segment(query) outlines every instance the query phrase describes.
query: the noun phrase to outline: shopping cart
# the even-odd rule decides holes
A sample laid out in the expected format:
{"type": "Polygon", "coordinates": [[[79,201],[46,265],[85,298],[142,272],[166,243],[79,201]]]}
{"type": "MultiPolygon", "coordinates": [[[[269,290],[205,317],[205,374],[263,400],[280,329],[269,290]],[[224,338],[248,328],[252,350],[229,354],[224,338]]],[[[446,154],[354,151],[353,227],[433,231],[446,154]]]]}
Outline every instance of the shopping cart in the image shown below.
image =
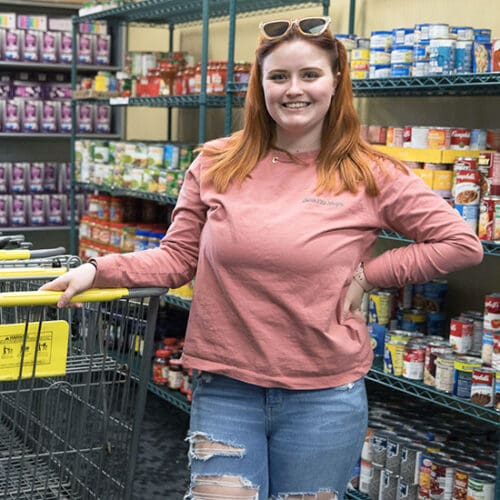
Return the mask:
{"type": "Polygon", "coordinates": [[[0,310],[5,318],[16,318],[16,323],[0,323],[0,499],[130,499],[150,370],[154,332],[160,296],[167,291],[162,289],[110,290],[90,290],[72,300],[83,304],[82,309],[58,309],[54,307],[62,293],[47,291],[0,293],[0,310]]]}

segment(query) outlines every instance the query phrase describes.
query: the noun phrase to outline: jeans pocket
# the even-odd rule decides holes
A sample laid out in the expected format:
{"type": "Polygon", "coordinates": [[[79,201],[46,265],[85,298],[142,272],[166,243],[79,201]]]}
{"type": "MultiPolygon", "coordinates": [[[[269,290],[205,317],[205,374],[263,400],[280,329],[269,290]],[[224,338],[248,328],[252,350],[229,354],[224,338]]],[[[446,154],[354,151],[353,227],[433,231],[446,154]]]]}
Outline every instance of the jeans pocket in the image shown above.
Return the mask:
{"type": "Polygon", "coordinates": [[[358,385],[362,382],[363,378],[361,378],[356,381],[334,387],[331,389],[333,390],[341,392],[351,391],[352,390],[358,385]]]}

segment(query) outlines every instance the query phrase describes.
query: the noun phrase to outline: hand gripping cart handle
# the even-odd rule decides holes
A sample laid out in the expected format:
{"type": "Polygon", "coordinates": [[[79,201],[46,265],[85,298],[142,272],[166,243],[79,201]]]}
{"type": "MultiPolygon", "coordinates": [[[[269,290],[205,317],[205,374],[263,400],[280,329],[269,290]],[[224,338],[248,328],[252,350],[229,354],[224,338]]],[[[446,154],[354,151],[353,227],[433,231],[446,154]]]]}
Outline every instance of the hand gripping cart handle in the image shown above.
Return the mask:
{"type": "Polygon", "coordinates": [[[0,293],[0,312],[2,316],[0,327],[0,498],[130,499],[145,403],[150,375],[154,336],[159,300],[165,289],[93,289],[72,298],[82,307],[62,309],[54,308],[62,292],[36,291],[0,293]]]}

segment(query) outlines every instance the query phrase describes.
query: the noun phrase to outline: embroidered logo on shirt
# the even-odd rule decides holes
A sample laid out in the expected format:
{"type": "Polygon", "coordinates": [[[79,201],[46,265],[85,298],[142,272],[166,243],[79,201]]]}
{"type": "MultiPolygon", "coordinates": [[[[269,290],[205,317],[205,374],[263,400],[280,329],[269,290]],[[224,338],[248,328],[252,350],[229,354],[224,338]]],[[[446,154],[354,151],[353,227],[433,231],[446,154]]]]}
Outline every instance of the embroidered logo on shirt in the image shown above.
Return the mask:
{"type": "Polygon", "coordinates": [[[312,203],[324,206],[341,207],[345,205],[341,202],[332,200],[326,200],[321,198],[313,197],[307,197],[302,200],[302,203],[312,203]]]}

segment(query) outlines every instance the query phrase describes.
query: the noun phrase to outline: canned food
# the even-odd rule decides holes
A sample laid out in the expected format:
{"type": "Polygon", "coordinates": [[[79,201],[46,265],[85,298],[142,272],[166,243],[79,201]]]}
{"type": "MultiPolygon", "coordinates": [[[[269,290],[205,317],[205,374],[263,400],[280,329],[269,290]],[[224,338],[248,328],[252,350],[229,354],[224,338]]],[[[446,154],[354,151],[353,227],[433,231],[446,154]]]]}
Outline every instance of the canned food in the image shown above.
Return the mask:
{"type": "Polygon", "coordinates": [[[472,72],[473,48],[473,41],[457,41],[455,49],[455,57],[454,66],[456,73],[468,73],[472,72]]]}
{"type": "Polygon", "coordinates": [[[384,357],[384,373],[391,374],[397,376],[401,376],[403,372],[403,365],[404,351],[406,342],[401,340],[391,340],[385,342],[384,357]]]}
{"type": "Polygon", "coordinates": [[[455,178],[454,195],[455,203],[461,205],[478,205],[479,203],[480,196],[481,176],[479,170],[475,169],[463,169],[459,170],[456,170],[455,178]]]}
{"type": "Polygon", "coordinates": [[[441,340],[436,340],[428,343],[426,347],[425,359],[424,376],[424,384],[431,386],[435,386],[436,366],[436,361],[437,357],[446,354],[452,354],[453,351],[451,346],[448,342],[441,340]]]}
{"type": "Polygon", "coordinates": [[[455,26],[451,27],[450,32],[456,36],[457,41],[461,40],[462,41],[473,41],[474,39],[474,30],[472,27],[466,26],[455,26]]]}
{"type": "Polygon", "coordinates": [[[366,79],[369,77],[369,73],[368,70],[352,70],[350,73],[351,78],[354,79],[366,79]]]}
{"type": "Polygon", "coordinates": [[[484,364],[488,365],[492,365],[493,345],[493,332],[488,331],[484,331],[482,337],[481,359],[484,364]]]}
{"type": "Polygon", "coordinates": [[[376,291],[369,294],[369,312],[368,317],[370,323],[376,323],[384,325],[388,324],[390,320],[392,311],[392,295],[390,292],[380,291],[376,291]]]}
{"type": "Polygon", "coordinates": [[[427,148],[427,142],[429,127],[412,127],[411,143],[411,147],[419,149],[423,149],[427,148]]]}
{"type": "Polygon", "coordinates": [[[413,380],[423,380],[425,361],[425,351],[426,343],[419,341],[412,341],[405,345],[403,359],[403,371],[402,373],[403,377],[413,380]]]}
{"type": "Polygon", "coordinates": [[[462,218],[469,226],[474,233],[476,233],[477,229],[479,210],[479,205],[459,204],[455,203],[454,207],[462,218]]]}
{"type": "Polygon", "coordinates": [[[383,498],[385,500],[396,500],[397,490],[398,475],[395,473],[387,469],[382,470],[380,483],[379,498],[383,498]]]}
{"type": "Polygon", "coordinates": [[[370,38],[370,49],[379,48],[390,49],[392,45],[392,32],[388,31],[372,31],[370,38]]]}
{"type": "Polygon", "coordinates": [[[495,497],[495,489],[496,477],[494,474],[484,473],[474,473],[469,476],[467,487],[467,500],[493,500],[495,497]]]}
{"type": "Polygon", "coordinates": [[[351,52],[351,61],[356,60],[369,61],[370,57],[370,50],[366,48],[356,48],[358,49],[353,49],[351,52]]]}
{"type": "Polygon", "coordinates": [[[453,499],[465,500],[467,497],[468,486],[469,476],[474,474],[474,469],[467,466],[456,468],[455,474],[453,492],[453,499]]]}
{"type": "Polygon", "coordinates": [[[486,130],[484,129],[471,129],[471,146],[470,144],[471,149],[475,150],[479,150],[486,149],[486,130]]]}
{"type": "Polygon", "coordinates": [[[413,61],[413,46],[406,46],[402,46],[394,47],[392,50],[390,60],[391,64],[412,63],[413,61]]]}
{"type": "Polygon", "coordinates": [[[455,356],[450,354],[437,356],[435,364],[436,365],[435,374],[435,388],[443,392],[451,394],[453,392],[454,376],[454,366],[455,356]]]}
{"type": "Polygon", "coordinates": [[[412,484],[418,483],[419,480],[421,455],[425,452],[426,446],[419,443],[413,442],[403,444],[401,452],[400,477],[407,483],[412,484]]]}
{"type": "Polygon", "coordinates": [[[471,129],[461,128],[451,128],[450,135],[450,149],[469,149],[470,147],[471,133],[471,129]]]}
{"type": "Polygon", "coordinates": [[[429,58],[429,41],[421,41],[419,42],[414,44],[413,49],[413,62],[424,61],[428,62],[429,58]]]}
{"type": "Polygon", "coordinates": [[[430,498],[434,499],[441,498],[451,498],[452,496],[455,477],[455,473],[458,462],[436,454],[432,462],[431,471],[430,498]]]}
{"type": "Polygon", "coordinates": [[[495,332],[498,331],[500,332],[500,293],[494,292],[496,293],[490,293],[485,296],[484,326],[484,329],[495,332]]]}
{"type": "Polygon", "coordinates": [[[402,147],[403,145],[403,128],[401,127],[388,127],[387,132],[387,146],[394,147],[402,147]]]}
{"type": "Polygon", "coordinates": [[[452,189],[452,184],[453,172],[450,170],[435,170],[434,172],[433,183],[432,188],[435,193],[442,197],[447,198],[451,197],[452,189]]]}
{"type": "Polygon", "coordinates": [[[402,322],[401,326],[403,330],[412,331],[417,331],[425,333],[426,323],[426,314],[425,310],[417,308],[413,308],[415,309],[403,310],[402,322]]]}
{"type": "Polygon", "coordinates": [[[448,38],[435,38],[431,37],[429,48],[429,75],[448,75],[453,73],[454,69],[454,64],[456,44],[456,40],[448,38]]]}
{"type": "Polygon", "coordinates": [[[449,148],[450,142],[450,129],[443,127],[439,127],[435,128],[430,128],[428,132],[428,149],[445,149],[449,148]]]}
{"type": "Polygon", "coordinates": [[[390,76],[390,64],[370,64],[369,69],[369,78],[389,78],[390,76]]]}
{"type": "Polygon", "coordinates": [[[481,406],[492,407],[494,403],[495,389],[495,369],[484,367],[474,368],[472,373],[471,392],[471,402],[472,402],[481,406]]]}
{"type": "Polygon", "coordinates": [[[417,77],[425,76],[429,74],[429,61],[427,60],[417,60],[419,61],[414,61],[412,64],[412,76],[417,77]]]}
{"type": "Polygon", "coordinates": [[[402,46],[412,46],[414,42],[414,28],[396,28],[392,30],[392,48],[402,46]]]}
{"type": "Polygon", "coordinates": [[[496,227],[498,223],[500,226],[500,217],[497,219],[496,215],[498,210],[500,215],[500,196],[485,196],[480,200],[478,229],[478,235],[480,239],[488,241],[494,241],[496,236],[496,227]]]}
{"type": "Polygon", "coordinates": [[[493,347],[491,365],[495,370],[500,370],[500,332],[492,332],[493,343],[493,347]]]}
{"type": "Polygon", "coordinates": [[[372,47],[370,50],[370,54],[369,61],[371,65],[389,65],[391,60],[391,55],[390,51],[384,48],[376,48],[372,47]]]}
{"type": "Polygon", "coordinates": [[[466,354],[471,348],[473,335],[474,321],[469,318],[459,317],[451,318],[450,325],[450,333],[449,340],[454,351],[459,354],[466,354]]]}
{"type": "Polygon", "coordinates": [[[415,26],[414,39],[414,43],[417,43],[423,41],[428,41],[429,39],[429,29],[430,25],[427,23],[423,23],[425,24],[416,24],[415,26]]]}
{"type": "Polygon", "coordinates": [[[475,368],[481,368],[481,360],[478,358],[464,356],[460,358],[455,359],[454,364],[454,378],[453,395],[465,399],[470,399],[471,395],[472,377],[472,373],[475,368]]]}
{"type": "Polygon", "coordinates": [[[449,25],[444,23],[433,23],[428,25],[428,33],[429,39],[443,39],[449,37],[449,25]]]}
{"type": "Polygon", "coordinates": [[[410,63],[393,63],[395,64],[391,64],[391,77],[408,77],[412,75],[412,64],[410,63]]]}

